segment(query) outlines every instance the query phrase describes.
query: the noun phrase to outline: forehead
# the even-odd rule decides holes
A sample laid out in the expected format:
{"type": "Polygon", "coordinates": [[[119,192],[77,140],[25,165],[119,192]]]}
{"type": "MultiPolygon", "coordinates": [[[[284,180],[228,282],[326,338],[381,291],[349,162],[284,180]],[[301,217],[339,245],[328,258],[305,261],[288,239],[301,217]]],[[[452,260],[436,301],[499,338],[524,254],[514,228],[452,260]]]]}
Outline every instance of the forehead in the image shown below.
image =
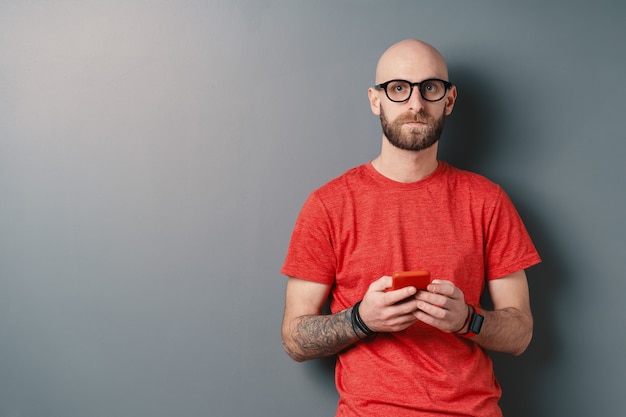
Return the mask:
{"type": "Polygon", "coordinates": [[[448,76],[447,68],[443,57],[431,46],[420,43],[409,43],[396,45],[385,52],[379,61],[376,73],[376,83],[381,83],[393,79],[405,79],[410,81],[417,82],[430,78],[439,78],[447,80],[448,76]]]}

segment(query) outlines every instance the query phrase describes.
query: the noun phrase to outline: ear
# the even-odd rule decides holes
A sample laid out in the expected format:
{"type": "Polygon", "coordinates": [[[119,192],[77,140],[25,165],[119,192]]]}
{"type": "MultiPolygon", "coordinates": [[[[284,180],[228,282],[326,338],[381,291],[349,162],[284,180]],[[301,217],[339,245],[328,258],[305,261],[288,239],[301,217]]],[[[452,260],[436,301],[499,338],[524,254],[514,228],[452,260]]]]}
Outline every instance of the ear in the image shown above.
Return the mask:
{"type": "Polygon", "coordinates": [[[446,116],[451,114],[453,110],[454,106],[457,96],[457,91],[456,86],[452,86],[449,91],[446,97],[445,112],[446,116]]]}
{"type": "Polygon", "coordinates": [[[380,116],[380,98],[378,90],[372,87],[371,86],[368,90],[368,96],[372,112],[377,116],[380,116]]]}

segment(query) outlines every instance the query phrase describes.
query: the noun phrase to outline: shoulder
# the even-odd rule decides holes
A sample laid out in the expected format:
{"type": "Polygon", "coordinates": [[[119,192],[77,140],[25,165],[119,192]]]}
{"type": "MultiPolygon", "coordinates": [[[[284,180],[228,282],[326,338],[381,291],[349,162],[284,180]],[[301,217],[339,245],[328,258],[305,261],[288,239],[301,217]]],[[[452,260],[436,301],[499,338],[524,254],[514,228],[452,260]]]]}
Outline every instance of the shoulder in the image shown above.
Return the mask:
{"type": "Polygon", "coordinates": [[[356,167],[352,168],[313,191],[314,195],[323,200],[329,200],[342,199],[346,195],[365,186],[369,180],[369,176],[367,164],[363,164],[356,167]]]}
{"type": "Polygon", "coordinates": [[[355,193],[355,189],[358,192],[363,189],[364,177],[367,177],[367,169],[366,165],[361,165],[350,169],[337,177],[332,179],[318,188],[311,191],[301,210],[300,217],[302,218],[313,217],[319,219],[326,217],[341,210],[352,197],[355,193]]]}
{"type": "Polygon", "coordinates": [[[503,193],[502,187],[496,183],[484,176],[480,174],[455,167],[443,161],[443,176],[452,188],[456,189],[456,191],[465,190],[473,194],[484,195],[492,195],[497,196],[503,193]]]}

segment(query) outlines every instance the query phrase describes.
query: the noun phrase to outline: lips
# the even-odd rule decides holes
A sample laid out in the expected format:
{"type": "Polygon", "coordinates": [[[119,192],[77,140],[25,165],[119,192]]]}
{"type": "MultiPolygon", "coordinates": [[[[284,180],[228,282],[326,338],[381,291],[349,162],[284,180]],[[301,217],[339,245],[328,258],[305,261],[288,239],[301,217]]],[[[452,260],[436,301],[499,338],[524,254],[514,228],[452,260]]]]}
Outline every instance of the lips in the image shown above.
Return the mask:
{"type": "Polygon", "coordinates": [[[429,124],[425,121],[417,120],[413,120],[411,121],[406,121],[401,124],[404,125],[411,127],[415,127],[426,126],[429,124]]]}
{"type": "Polygon", "coordinates": [[[421,124],[428,124],[429,120],[430,119],[424,118],[409,117],[405,117],[400,119],[396,121],[402,124],[418,123],[421,124]]]}

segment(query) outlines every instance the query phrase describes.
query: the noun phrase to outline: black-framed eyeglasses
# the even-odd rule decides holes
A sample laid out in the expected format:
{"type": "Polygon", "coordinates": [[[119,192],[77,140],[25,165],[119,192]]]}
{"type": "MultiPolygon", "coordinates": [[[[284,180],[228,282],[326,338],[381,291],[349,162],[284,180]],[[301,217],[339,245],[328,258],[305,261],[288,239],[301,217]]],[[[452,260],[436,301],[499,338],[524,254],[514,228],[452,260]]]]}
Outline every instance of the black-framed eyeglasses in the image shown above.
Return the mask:
{"type": "Polygon", "coordinates": [[[373,86],[377,89],[384,89],[388,99],[394,102],[404,102],[410,99],[414,86],[418,87],[421,96],[425,101],[432,102],[438,101],[445,97],[448,90],[454,85],[450,82],[435,78],[424,80],[420,82],[412,82],[405,80],[395,79],[373,86]]]}

